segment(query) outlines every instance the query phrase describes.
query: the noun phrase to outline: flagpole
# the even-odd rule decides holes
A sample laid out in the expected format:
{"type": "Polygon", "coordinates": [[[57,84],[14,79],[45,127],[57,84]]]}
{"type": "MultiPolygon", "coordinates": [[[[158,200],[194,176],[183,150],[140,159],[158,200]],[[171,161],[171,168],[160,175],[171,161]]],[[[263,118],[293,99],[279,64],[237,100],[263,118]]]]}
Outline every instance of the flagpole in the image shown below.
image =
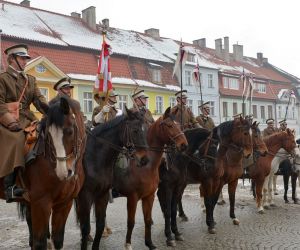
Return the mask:
{"type": "Polygon", "coordinates": [[[1,38],[2,34],[2,29],[0,29],[0,74],[2,71],[1,72],[2,67],[2,36],[1,38]]]}
{"type": "Polygon", "coordinates": [[[243,71],[243,88],[242,103],[242,109],[243,117],[245,117],[245,106],[244,108],[245,102],[245,92],[244,94],[245,89],[246,81],[245,82],[246,77],[244,73],[244,68],[243,71]]]}
{"type": "Polygon", "coordinates": [[[180,50],[180,69],[181,85],[181,96],[180,94],[181,102],[181,115],[180,119],[182,120],[180,120],[182,131],[183,129],[183,107],[182,98],[183,82],[182,66],[183,57],[182,50],[183,50],[182,43],[181,41],[180,50]]]}
{"type": "Polygon", "coordinates": [[[200,91],[201,105],[203,104],[202,89],[201,84],[200,69],[198,61],[198,58],[197,60],[197,65],[199,80],[199,85],[200,91]]]}
{"type": "Polygon", "coordinates": [[[288,102],[286,109],[284,120],[286,120],[288,109],[290,103],[291,97],[292,92],[290,90],[290,94],[288,102]]]}

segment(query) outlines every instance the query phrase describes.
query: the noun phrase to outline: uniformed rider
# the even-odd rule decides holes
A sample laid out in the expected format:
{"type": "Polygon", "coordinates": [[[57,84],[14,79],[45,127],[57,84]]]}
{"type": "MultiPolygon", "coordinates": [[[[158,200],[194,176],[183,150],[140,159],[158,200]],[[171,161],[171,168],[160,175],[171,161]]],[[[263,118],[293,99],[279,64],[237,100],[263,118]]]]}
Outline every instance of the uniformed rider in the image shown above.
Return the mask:
{"type": "Polygon", "coordinates": [[[263,133],[263,137],[266,137],[271,135],[279,131],[278,130],[278,129],[274,127],[274,119],[270,118],[266,120],[267,126],[268,127],[264,129],[263,133]]]}
{"type": "Polygon", "coordinates": [[[46,114],[48,109],[48,104],[37,86],[35,77],[24,73],[24,69],[26,64],[30,58],[28,51],[28,45],[20,44],[7,48],[4,52],[7,56],[8,67],[6,71],[0,75],[0,140],[1,144],[0,148],[2,157],[0,159],[0,178],[4,178],[4,186],[6,198],[6,202],[13,202],[16,198],[21,197],[24,192],[23,188],[15,186],[16,175],[18,170],[25,167],[24,150],[25,138],[24,129],[37,119],[32,111],[30,111],[30,106],[32,103],[41,114],[46,114]],[[17,111],[18,115],[8,108],[13,102],[19,102],[17,106],[17,111]],[[23,96],[21,95],[24,90],[23,96]]]}
{"type": "Polygon", "coordinates": [[[210,109],[209,102],[206,102],[204,103],[198,107],[200,109],[201,113],[196,119],[202,127],[207,129],[211,131],[215,126],[213,119],[209,116],[210,114],[210,109]]]}

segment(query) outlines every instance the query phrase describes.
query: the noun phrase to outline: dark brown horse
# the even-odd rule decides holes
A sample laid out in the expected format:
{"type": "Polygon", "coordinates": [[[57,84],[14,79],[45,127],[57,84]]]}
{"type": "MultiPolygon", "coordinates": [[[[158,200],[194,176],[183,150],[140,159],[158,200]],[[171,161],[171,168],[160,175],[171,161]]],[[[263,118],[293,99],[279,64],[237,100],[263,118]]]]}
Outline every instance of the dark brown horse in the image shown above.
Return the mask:
{"type": "Polygon", "coordinates": [[[226,152],[228,148],[233,148],[237,151],[242,152],[247,158],[252,152],[252,148],[251,137],[249,132],[250,128],[249,121],[242,119],[223,123],[214,129],[212,133],[204,129],[196,129],[185,132],[189,145],[187,151],[183,154],[175,153],[168,156],[168,166],[162,166],[160,169],[160,175],[161,181],[159,184],[159,188],[157,193],[165,219],[165,234],[167,238],[167,245],[172,246],[176,246],[172,233],[173,231],[176,240],[183,240],[182,236],[178,230],[176,221],[177,207],[178,202],[182,196],[184,189],[188,183],[201,183],[201,191],[204,195],[207,212],[206,222],[210,230],[214,230],[215,223],[213,216],[213,212],[220,190],[220,181],[224,171],[222,158],[226,157],[226,152]]]}
{"type": "Polygon", "coordinates": [[[85,181],[76,201],[77,218],[79,219],[82,239],[81,245],[81,249],[87,249],[88,240],[90,232],[90,213],[91,207],[94,203],[95,208],[96,226],[96,232],[93,243],[92,249],[99,249],[100,242],[105,223],[106,211],[109,195],[109,190],[112,186],[113,180],[113,168],[119,154],[125,154],[135,160],[140,167],[147,164],[148,160],[146,150],[147,146],[143,123],[144,119],[143,115],[139,112],[134,112],[126,109],[125,114],[114,119],[104,124],[99,125],[88,134],[87,144],[84,159],[85,181]]]}
{"type": "MultiPolygon", "coordinates": [[[[262,193],[266,177],[269,176],[271,169],[271,164],[273,159],[280,148],[284,149],[289,153],[293,153],[296,146],[295,138],[293,132],[289,129],[285,132],[279,132],[272,135],[263,139],[268,149],[268,153],[266,157],[259,157],[255,165],[251,166],[249,170],[249,174],[251,178],[255,183],[256,193],[256,200],[259,214],[264,212],[263,208],[262,199],[262,193]]],[[[264,192],[268,191],[267,187],[266,185],[264,192]]]]}
{"type": "Polygon", "coordinates": [[[125,249],[127,250],[131,249],[131,240],[132,232],[135,222],[135,215],[138,201],[142,199],[142,207],[144,216],[145,228],[145,244],[150,249],[154,249],[156,248],[152,242],[151,235],[151,218],[154,196],[158,186],[159,180],[159,174],[158,170],[162,157],[164,149],[169,149],[163,146],[168,145],[175,144],[178,151],[183,151],[187,146],[187,141],[182,131],[170,115],[170,108],[168,108],[163,116],[158,119],[155,123],[150,126],[147,135],[147,140],[149,147],[148,159],[150,160],[146,166],[140,167],[137,166],[136,161],[130,160],[129,167],[122,170],[115,166],[114,173],[114,179],[113,186],[118,192],[127,197],[127,209],[128,215],[126,240],[125,249]]]}
{"type": "MultiPolygon", "coordinates": [[[[26,202],[21,200],[26,206],[25,212],[30,234],[29,244],[35,250],[47,248],[47,242],[48,228],[50,215],[52,215],[52,229],[51,236],[55,249],[61,249],[63,245],[65,224],[74,199],[77,195],[82,185],[84,178],[82,163],[83,154],[85,146],[85,134],[83,126],[83,121],[80,112],[80,107],[72,105],[72,101],[61,97],[61,101],[51,105],[46,116],[42,121],[42,131],[43,137],[40,138],[40,151],[44,151],[42,154],[38,155],[35,161],[30,165],[26,167],[22,174],[22,182],[18,181],[20,184],[24,184],[27,191],[26,196],[30,200],[26,202]]],[[[3,183],[1,183],[1,198],[4,198],[3,193],[3,183]]]]}

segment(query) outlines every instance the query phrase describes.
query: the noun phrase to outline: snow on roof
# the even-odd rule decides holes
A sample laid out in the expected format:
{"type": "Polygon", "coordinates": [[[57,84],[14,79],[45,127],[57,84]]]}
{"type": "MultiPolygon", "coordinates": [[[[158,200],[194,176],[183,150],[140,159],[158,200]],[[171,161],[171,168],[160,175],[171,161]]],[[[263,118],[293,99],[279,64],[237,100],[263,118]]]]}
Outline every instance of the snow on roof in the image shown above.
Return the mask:
{"type": "MultiPolygon", "coordinates": [[[[117,77],[113,77],[112,80],[113,84],[117,84],[134,85],[138,84],[139,86],[152,88],[164,90],[173,91],[179,91],[180,89],[178,86],[170,85],[161,86],[157,84],[152,83],[148,81],[142,80],[134,80],[127,78],[117,77]]],[[[69,73],[68,76],[73,79],[91,81],[95,81],[95,75],[87,75],[81,74],[69,73]]]]}
{"type": "Polygon", "coordinates": [[[156,67],[161,67],[159,68],[163,67],[161,65],[149,62],[148,64],[151,66],[156,67]]]}

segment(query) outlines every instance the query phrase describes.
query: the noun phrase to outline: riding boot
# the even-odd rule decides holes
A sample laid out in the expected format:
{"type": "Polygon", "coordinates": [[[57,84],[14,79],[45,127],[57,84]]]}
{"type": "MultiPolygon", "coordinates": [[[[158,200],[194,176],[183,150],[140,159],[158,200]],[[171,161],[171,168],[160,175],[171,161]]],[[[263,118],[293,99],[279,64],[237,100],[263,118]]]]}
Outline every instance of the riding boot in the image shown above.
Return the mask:
{"type": "Polygon", "coordinates": [[[24,192],[24,191],[22,188],[18,187],[15,185],[16,175],[15,171],[4,177],[4,185],[6,200],[7,203],[10,203],[15,201],[15,198],[18,198],[22,196],[24,192]]]}

